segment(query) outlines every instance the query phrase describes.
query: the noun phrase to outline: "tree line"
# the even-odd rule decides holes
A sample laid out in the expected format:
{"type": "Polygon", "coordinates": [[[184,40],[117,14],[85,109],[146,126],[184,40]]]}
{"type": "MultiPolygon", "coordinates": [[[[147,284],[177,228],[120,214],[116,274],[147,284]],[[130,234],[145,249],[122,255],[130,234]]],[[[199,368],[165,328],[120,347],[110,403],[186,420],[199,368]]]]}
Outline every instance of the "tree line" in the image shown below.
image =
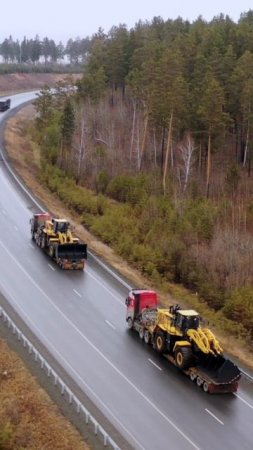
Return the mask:
{"type": "Polygon", "coordinates": [[[78,38],[74,40],[69,38],[65,46],[61,41],[57,43],[52,39],[45,37],[41,40],[37,34],[34,39],[27,39],[25,36],[22,41],[17,40],[13,40],[12,35],[5,39],[0,44],[0,54],[4,62],[5,63],[28,64],[26,63],[36,64],[43,61],[45,64],[56,63],[61,63],[64,59],[66,57],[70,64],[82,64],[85,60],[89,51],[90,45],[90,39],[87,37],[82,39],[78,38]]]}
{"type": "Polygon", "coordinates": [[[37,99],[36,138],[41,148],[43,180],[81,215],[83,223],[148,276],[153,282],[167,283],[171,281],[184,284],[203,298],[209,306],[229,319],[241,324],[244,334],[253,339],[253,273],[251,264],[253,244],[252,162],[253,148],[253,10],[241,15],[237,24],[227,16],[221,15],[206,23],[201,17],[192,23],[181,19],[165,21],[158,17],[149,22],[140,22],[129,31],[124,24],[112,28],[107,34],[100,30],[92,37],[82,79],[76,85],[77,90],[52,96],[49,89],[45,88],[37,99]],[[98,196],[95,201],[82,191],[83,187],[92,189],[98,196]],[[120,203],[118,209],[107,202],[107,196],[120,203]],[[66,176],[70,180],[65,187],[66,176]]]}

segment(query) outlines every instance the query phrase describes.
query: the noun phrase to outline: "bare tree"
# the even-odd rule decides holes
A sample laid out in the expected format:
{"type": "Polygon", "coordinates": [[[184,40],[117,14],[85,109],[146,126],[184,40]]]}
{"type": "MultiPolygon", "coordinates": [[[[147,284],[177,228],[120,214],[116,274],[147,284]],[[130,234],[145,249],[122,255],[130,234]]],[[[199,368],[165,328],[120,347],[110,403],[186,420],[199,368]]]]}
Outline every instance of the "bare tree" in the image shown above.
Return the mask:
{"type": "Polygon", "coordinates": [[[194,150],[195,152],[194,142],[190,133],[187,133],[186,137],[185,138],[182,143],[178,146],[179,155],[178,168],[178,176],[180,184],[182,187],[183,192],[185,192],[187,187],[192,170],[193,165],[194,161],[194,150]]]}
{"type": "Polygon", "coordinates": [[[77,182],[79,182],[81,177],[81,172],[82,164],[84,160],[85,156],[86,144],[86,139],[87,139],[86,135],[88,131],[87,120],[85,114],[84,108],[81,108],[78,115],[76,122],[76,129],[73,141],[73,146],[76,163],[75,164],[76,170],[76,174],[77,182]]]}

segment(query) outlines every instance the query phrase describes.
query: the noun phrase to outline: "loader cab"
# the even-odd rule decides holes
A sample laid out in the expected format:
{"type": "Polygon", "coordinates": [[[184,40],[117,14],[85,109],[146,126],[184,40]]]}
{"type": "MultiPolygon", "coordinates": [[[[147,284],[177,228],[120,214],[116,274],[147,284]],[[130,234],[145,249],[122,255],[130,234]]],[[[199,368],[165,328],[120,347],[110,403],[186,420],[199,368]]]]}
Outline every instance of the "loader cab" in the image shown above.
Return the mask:
{"type": "Polygon", "coordinates": [[[57,234],[57,232],[63,233],[67,233],[68,229],[69,229],[69,222],[68,222],[65,220],[56,219],[52,219],[54,233],[57,234]]]}
{"type": "Polygon", "coordinates": [[[175,318],[174,323],[175,323],[175,327],[179,329],[180,331],[185,332],[190,329],[194,329],[196,330],[199,328],[200,324],[200,317],[198,313],[196,311],[192,310],[184,310],[178,309],[175,314],[175,318]]]}

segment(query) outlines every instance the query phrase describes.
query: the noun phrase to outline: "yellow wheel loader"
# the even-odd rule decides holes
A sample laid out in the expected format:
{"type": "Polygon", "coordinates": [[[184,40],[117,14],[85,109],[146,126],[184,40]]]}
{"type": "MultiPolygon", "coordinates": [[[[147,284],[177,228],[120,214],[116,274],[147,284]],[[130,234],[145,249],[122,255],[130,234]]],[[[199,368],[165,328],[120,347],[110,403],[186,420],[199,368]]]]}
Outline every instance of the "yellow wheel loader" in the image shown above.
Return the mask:
{"type": "Polygon", "coordinates": [[[79,238],[74,236],[70,228],[70,224],[67,220],[63,219],[52,218],[48,213],[42,213],[38,214],[34,214],[30,221],[31,225],[31,232],[32,238],[41,249],[46,253],[62,268],[67,269],[83,270],[87,259],[87,244],[80,242],[79,238]]]}
{"type": "Polygon", "coordinates": [[[127,315],[126,320],[129,328],[134,329],[139,333],[139,337],[147,343],[151,343],[156,351],[162,354],[168,360],[182,371],[188,375],[192,381],[196,381],[198,386],[202,386],[205,391],[211,393],[236,392],[241,373],[238,367],[229,359],[224,356],[223,350],[219,342],[210,329],[201,327],[201,319],[198,313],[194,310],[184,310],[178,305],[172,306],[168,309],[163,309],[158,307],[158,298],[155,291],[142,289],[132,289],[126,299],[127,311],[127,315]]]}

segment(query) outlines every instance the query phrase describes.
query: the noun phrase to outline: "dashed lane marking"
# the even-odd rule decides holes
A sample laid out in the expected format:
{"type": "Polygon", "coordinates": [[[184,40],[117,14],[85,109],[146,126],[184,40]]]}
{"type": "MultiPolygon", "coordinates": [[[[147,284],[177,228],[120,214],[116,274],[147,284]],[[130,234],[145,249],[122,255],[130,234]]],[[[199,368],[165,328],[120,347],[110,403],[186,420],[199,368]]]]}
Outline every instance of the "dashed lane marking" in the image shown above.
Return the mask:
{"type": "Polygon", "coordinates": [[[224,423],[214,414],[206,408],[205,407],[205,411],[210,415],[217,421],[222,425],[224,425],[224,423]]]}
{"type": "Polygon", "coordinates": [[[237,397],[250,408],[253,409],[253,405],[252,405],[249,403],[238,394],[236,393],[233,394],[237,397]]]}
{"type": "Polygon", "coordinates": [[[148,361],[159,370],[162,371],[162,368],[159,366],[153,361],[151,361],[153,360],[149,358],[148,361]]]}
{"type": "Polygon", "coordinates": [[[108,325],[114,330],[116,330],[116,328],[110,321],[106,320],[105,321],[107,324],[108,325]]]}
{"type": "Polygon", "coordinates": [[[73,292],[78,296],[81,298],[82,298],[82,296],[77,290],[73,289],[73,292]]]}

